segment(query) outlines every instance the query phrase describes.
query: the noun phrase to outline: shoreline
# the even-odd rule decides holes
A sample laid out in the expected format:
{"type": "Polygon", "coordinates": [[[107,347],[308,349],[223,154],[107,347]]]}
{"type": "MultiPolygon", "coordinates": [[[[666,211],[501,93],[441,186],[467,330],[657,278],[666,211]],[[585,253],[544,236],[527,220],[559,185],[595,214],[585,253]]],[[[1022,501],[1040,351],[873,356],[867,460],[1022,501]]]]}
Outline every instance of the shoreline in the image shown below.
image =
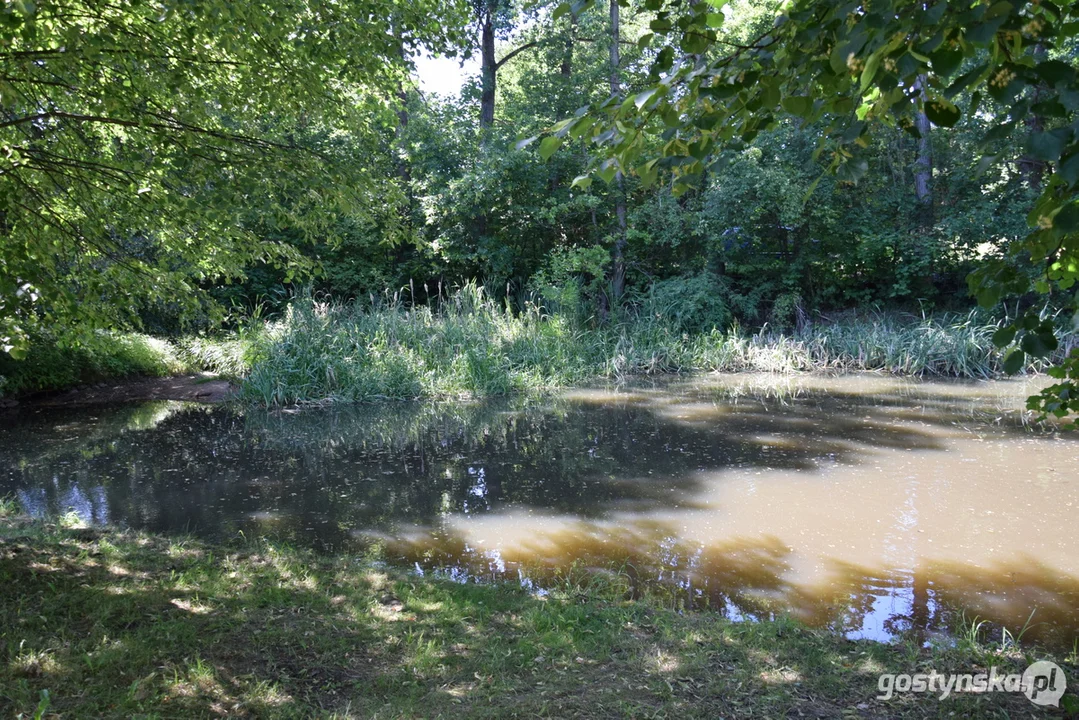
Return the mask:
{"type": "MultiPolygon", "coordinates": [[[[347,304],[315,305],[303,299],[295,301],[286,315],[239,334],[169,340],[131,333],[99,335],[94,347],[67,349],[44,342],[26,359],[0,368],[0,408],[26,403],[53,405],[92,404],[113,400],[170,399],[212,402],[229,395],[252,406],[279,407],[380,400],[477,398],[556,390],[608,381],[682,374],[758,372],[790,376],[859,373],[930,379],[992,379],[1004,377],[1002,351],[991,343],[1000,322],[976,314],[915,318],[894,314],[843,317],[785,332],[763,328],[751,334],[738,329],[684,334],[664,319],[640,314],[603,328],[583,328],[560,316],[511,312],[478,298],[467,312],[437,312],[428,307],[367,309],[347,304]],[[167,389],[171,383],[205,383],[210,372],[236,383],[204,395],[206,388],[167,389]]],[[[1044,370],[1048,361],[1029,359],[1020,370],[1023,375],[1044,370]]],[[[1069,335],[1056,355],[1068,352],[1078,339],[1069,335]]]]}
{"type": "Polygon", "coordinates": [[[214,373],[203,372],[195,374],[182,374],[164,377],[144,377],[140,376],[117,378],[71,388],[31,394],[7,399],[7,404],[0,408],[39,408],[78,407],[116,403],[170,400],[214,404],[225,402],[237,393],[237,384],[214,373]]]}
{"type": "MultiPolygon", "coordinates": [[[[160,377],[131,376],[115,378],[60,390],[53,390],[0,399],[0,411],[18,408],[46,408],[81,407],[108,404],[168,400],[210,404],[218,404],[240,399],[242,380],[230,379],[210,371],[160,377]]],[[[1043,372],[1027,372],[1014,376],[1000,374],[989,377],[942,376],[892,372],[881,369],[856,369],[812,368],[793,371],[763,371],[754,369],[732,370],[671,370],[649,373],[628,374],[619,378],[600,375],[581,383],[513,389],[497,395],[466,393],[434,395],[423,394],[408,398],[380,395],[359,399],[323,398],[270,407],[281,409],[311,408],[342,404],[363,404],[391,402],[464,402],[493,397],[511,397],[517,395],[538,393],[543,394],[562,392],[614,383],[620,385],[651,380],[659,381],[713,375],[752,376],[763,375],[779,378],[825,378],[864,375],[920,381],[965,384],[1045,377],[1043,372]]]]}

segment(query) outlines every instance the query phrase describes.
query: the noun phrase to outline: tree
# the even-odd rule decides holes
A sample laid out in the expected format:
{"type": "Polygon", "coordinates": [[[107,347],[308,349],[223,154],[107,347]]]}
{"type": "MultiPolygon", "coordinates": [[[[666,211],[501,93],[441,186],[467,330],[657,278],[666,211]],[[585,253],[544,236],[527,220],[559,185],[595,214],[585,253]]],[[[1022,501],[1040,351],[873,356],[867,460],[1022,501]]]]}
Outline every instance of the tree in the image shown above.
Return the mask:
{"type": "MultiPolygon", "coordinates": [[[[988,260],[970,276],[969,285],[981,304],[994,307],[1003,297],[1036,291],[1075,312],[1074,287],[1079,273],[1079,144],[1074,123],[1079,105],[1079,82],[1074,64],[1079,7],[1015,0],[992,3],[908,0],[838,3],[796,0],[776,19],[773,27],[750,41],[731,43],[719,38],[724,0],[696,4],[647,0],[652,36],[641,39],[655,50],[647,87],[630,99],[611,98],[552,128],[552,138],[583,137],[592,139],[594,173],[610,182],[621,172],[637,174],[647,184],[666,172],[677,195],[695,186],[725,148],[741,148],[786,116],[821,125],[817,155],[840,182],[857,183],[869,170],[864,151],[880,127],[899,126],[921,140],[927,134],[917,121],[921,112],[930,123],[946,129],[975,118],[987,125],[980,147],[984,167],[1001,161],[1001,147],[1015,136],[1030,156],[1047,164],[1053,171],[1029,217],[1031,232],[1025,239],[1006,248],[1004,256],[988,260]],[[1024,123],[1033,114],[1040,123],[1024,123]]],[[[1002,347],[1011,345],[1006,364],[1012,370],[1023,366],[1026,356],[1046,356],[1059,346],[1054,327],[1035,307],[1015,319],[994,338],[1002,347]]],[[[1031,407],[1060,416],[1079,410],[1079,350],[1051,372],[1062,381],[1031,400],[1031,407]]],[[[595,3],[587,0],[561,7],[578,13],[595,3]]]]}
{"type": "Polygon", "coordinates": [[[468,7],[457,0],[359,1],[275,0],[103,4],[86,0],[62,2],[8,3],[0,12],[0,148],[0,348],[18,356],[25,351],[28,330],[41,321],[58,328],[136,325],[146,304],[165,299],[191,314],[208,308],[203,284],[238,279],[252,261],[279,263],[298,273],[309,267],[290,244],[262,241],[244,225],[247,217],[312,236],[332,231],[332,212],[362,214],[398,190],[357,161],[367,153],[380,152],[395,124],[392,100],[407,69],[402,59],[422,47],[446,53],[461,45],[468,7]]]}
{"type": "Polygon", "coordinates": [[[494,124],[499,69],[521,53],[539,45],[537,41],[525,42],[506,54],[501,60],[496,58],[496,38],[499,34],[506,35],[511,28],[515,13],[512,3],[505,0],[473,0],[473,5],[480,27],[481,76],[480,119],[480,128],[486,139],[487,132],[494,124]]]}
{"type": "Polygon", "coordinates": [[[933,203],[932,184],[933,162],[931,140],[930,136],[932,125],[924,107],[927,97],[926,85],[929,80],[923,75],[919,75],[915,81],[914,89],[920,96],[922,107],[914,111],[914,130],[917,136],[917,154],[914,179],[916,197],[918,204],[918,225],[923,229],[933,225],[933,203]]]}
{"type": "MultiPolygon", "coordinates": [[[[622,173],[618,171],[615,179],[616,187],[615,212],[617,224],[615,244],[614,242],[611,285],[613,302],[618,303],[624,291],[625,277],[626,217],[625,183],[622,173]]],[[[620,32],[619,0],[609,0],[610,32],[609,46],[610,68],[610,91],[613,98],[621,97],[620,32]]]]}

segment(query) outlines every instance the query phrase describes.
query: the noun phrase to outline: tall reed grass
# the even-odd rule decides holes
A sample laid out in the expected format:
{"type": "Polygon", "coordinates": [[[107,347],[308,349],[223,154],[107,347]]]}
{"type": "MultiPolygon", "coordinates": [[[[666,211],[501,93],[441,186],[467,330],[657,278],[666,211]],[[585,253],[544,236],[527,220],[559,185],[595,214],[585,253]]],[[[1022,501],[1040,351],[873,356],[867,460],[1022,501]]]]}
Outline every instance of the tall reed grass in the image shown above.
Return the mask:
{"type": "Polygon", "coordinates": [[[985,378],[1001,372],[1002,356],[990,340],[998,324],[976,313],[923,318],[885,314],[844,318],[812,324],[792,333],[723,331],[694,335],[681,334],[659,311],[646,306],[602,327],[586,328],[564,316],[548,314],[532,303],[517,313],[488,297],[480,286],[468,284],[436,309],[428,306],[408,307],[396,298],[372,307],[302,297],[293,302],[281,318],[224,345],[188,346],[188,352],[233,375],[246,375],[240,394],[246,400],[268,406],[310,402],[347,401],[428,396],[484,396],[570,385],[601,377],[616,378],[640,374],[697,371],[876,371],[901,374],[985,378]]]}

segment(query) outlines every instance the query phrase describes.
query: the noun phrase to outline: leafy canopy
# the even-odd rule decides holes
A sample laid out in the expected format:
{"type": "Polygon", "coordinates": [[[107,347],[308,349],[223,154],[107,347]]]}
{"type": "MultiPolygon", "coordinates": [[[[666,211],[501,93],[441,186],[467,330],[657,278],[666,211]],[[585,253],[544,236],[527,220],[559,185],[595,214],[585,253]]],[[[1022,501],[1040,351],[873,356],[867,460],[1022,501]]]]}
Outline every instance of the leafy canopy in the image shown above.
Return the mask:
{"type": "MultiPolygon", "coordinates": [[[[668,173],[675,195],[699,184],[704,174],[722,160],[720,150],[743,147],[787,117],[822,127],[815,157],[841,181],[858,182],[869,170],[865,155],[872,133],[883,127],[901,127],[917,137],[916,115],[923,112],[934,125],[948,128],[975,117],[987,129],[979,143],[984,167],[999,161],[998,149],[1017,134],[1028,155],[1049,165],[1052,173],[1029,216],[1030,234],[1007,249],[1009,256],[1023,260],[1019,266],[1005,257],[989,258],[969,278],[970,288],[984,307],[1032,290],[1065,297],[1064,305],[1077,307],[1073,294],[1079,273],[1079,85],[1074,64],[1075,39],[1079,31],[1079,6],[1039,0],[976,1],[872,0],[838,3],[807,0],[791,1],[766,32],[745,42],[731,42],[716,32],[724,24],[723,1],[645,0],[650,31],[638,39],[653,54],[646,84],[627,97],[613,96],[578,110],[575,116],[558,123],[540,145],[541,156],[551,156],[567,138],[591,140],[593,164],[574,184],[587,187],[594,175],[610,182],[620,170],[649,184],[668,173]]],[[[1002,347],[1015,343],[1008,357],[1009,368],[1021,368],[1027,355],[1043,357],[1059,346],[1052,323],[1029,310],[994,338],[1002,347]]],[[[1079,410],[1079,354],[1078,350],[1052,373],[1062,381],[1031,400],[1031,407],[1060,416],[1079,410]]],[[[593,0],[565,3],[553,14],[580,13],[595,4],[593,0]]]]}
{"type": "Polygon", "coordinates": [[[207,311],[206,284],[239,278],[252,262],[278,263],[303,271],[305,264],[292,245],[259,240],[249,227],[272,225],[305,234],[327,233],[332,212],[367,214],[394,198],[368,160],[382,149],[396,119],[393,106],[407,70],[405,60],[420,48],[447,53],[462,45],[468,7],[464,0],[134,0],[114,3],[85,0],[15,0],[0,7],[0,350],[23,355],[29,330],[37,323],[54,327],[131,325],[148,304],[166,304],[179,315],[207,311]]]}

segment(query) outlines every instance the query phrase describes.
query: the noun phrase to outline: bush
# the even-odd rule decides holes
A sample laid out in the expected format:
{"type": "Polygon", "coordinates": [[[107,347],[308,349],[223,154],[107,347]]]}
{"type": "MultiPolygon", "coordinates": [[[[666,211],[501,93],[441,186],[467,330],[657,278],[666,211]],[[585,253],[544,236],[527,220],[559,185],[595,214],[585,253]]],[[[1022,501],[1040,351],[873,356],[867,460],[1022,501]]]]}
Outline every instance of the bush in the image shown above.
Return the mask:
{"type": "Polygon", "coordinates": [[[675,277],[654,283],[649,299],[649,309],[674,323],[677,329],[686,332],[708,332],[714,329],[727,330],[733,320],[723,296],[724,288],[721,279],[706,270],[695,275],[675,277]]]}

